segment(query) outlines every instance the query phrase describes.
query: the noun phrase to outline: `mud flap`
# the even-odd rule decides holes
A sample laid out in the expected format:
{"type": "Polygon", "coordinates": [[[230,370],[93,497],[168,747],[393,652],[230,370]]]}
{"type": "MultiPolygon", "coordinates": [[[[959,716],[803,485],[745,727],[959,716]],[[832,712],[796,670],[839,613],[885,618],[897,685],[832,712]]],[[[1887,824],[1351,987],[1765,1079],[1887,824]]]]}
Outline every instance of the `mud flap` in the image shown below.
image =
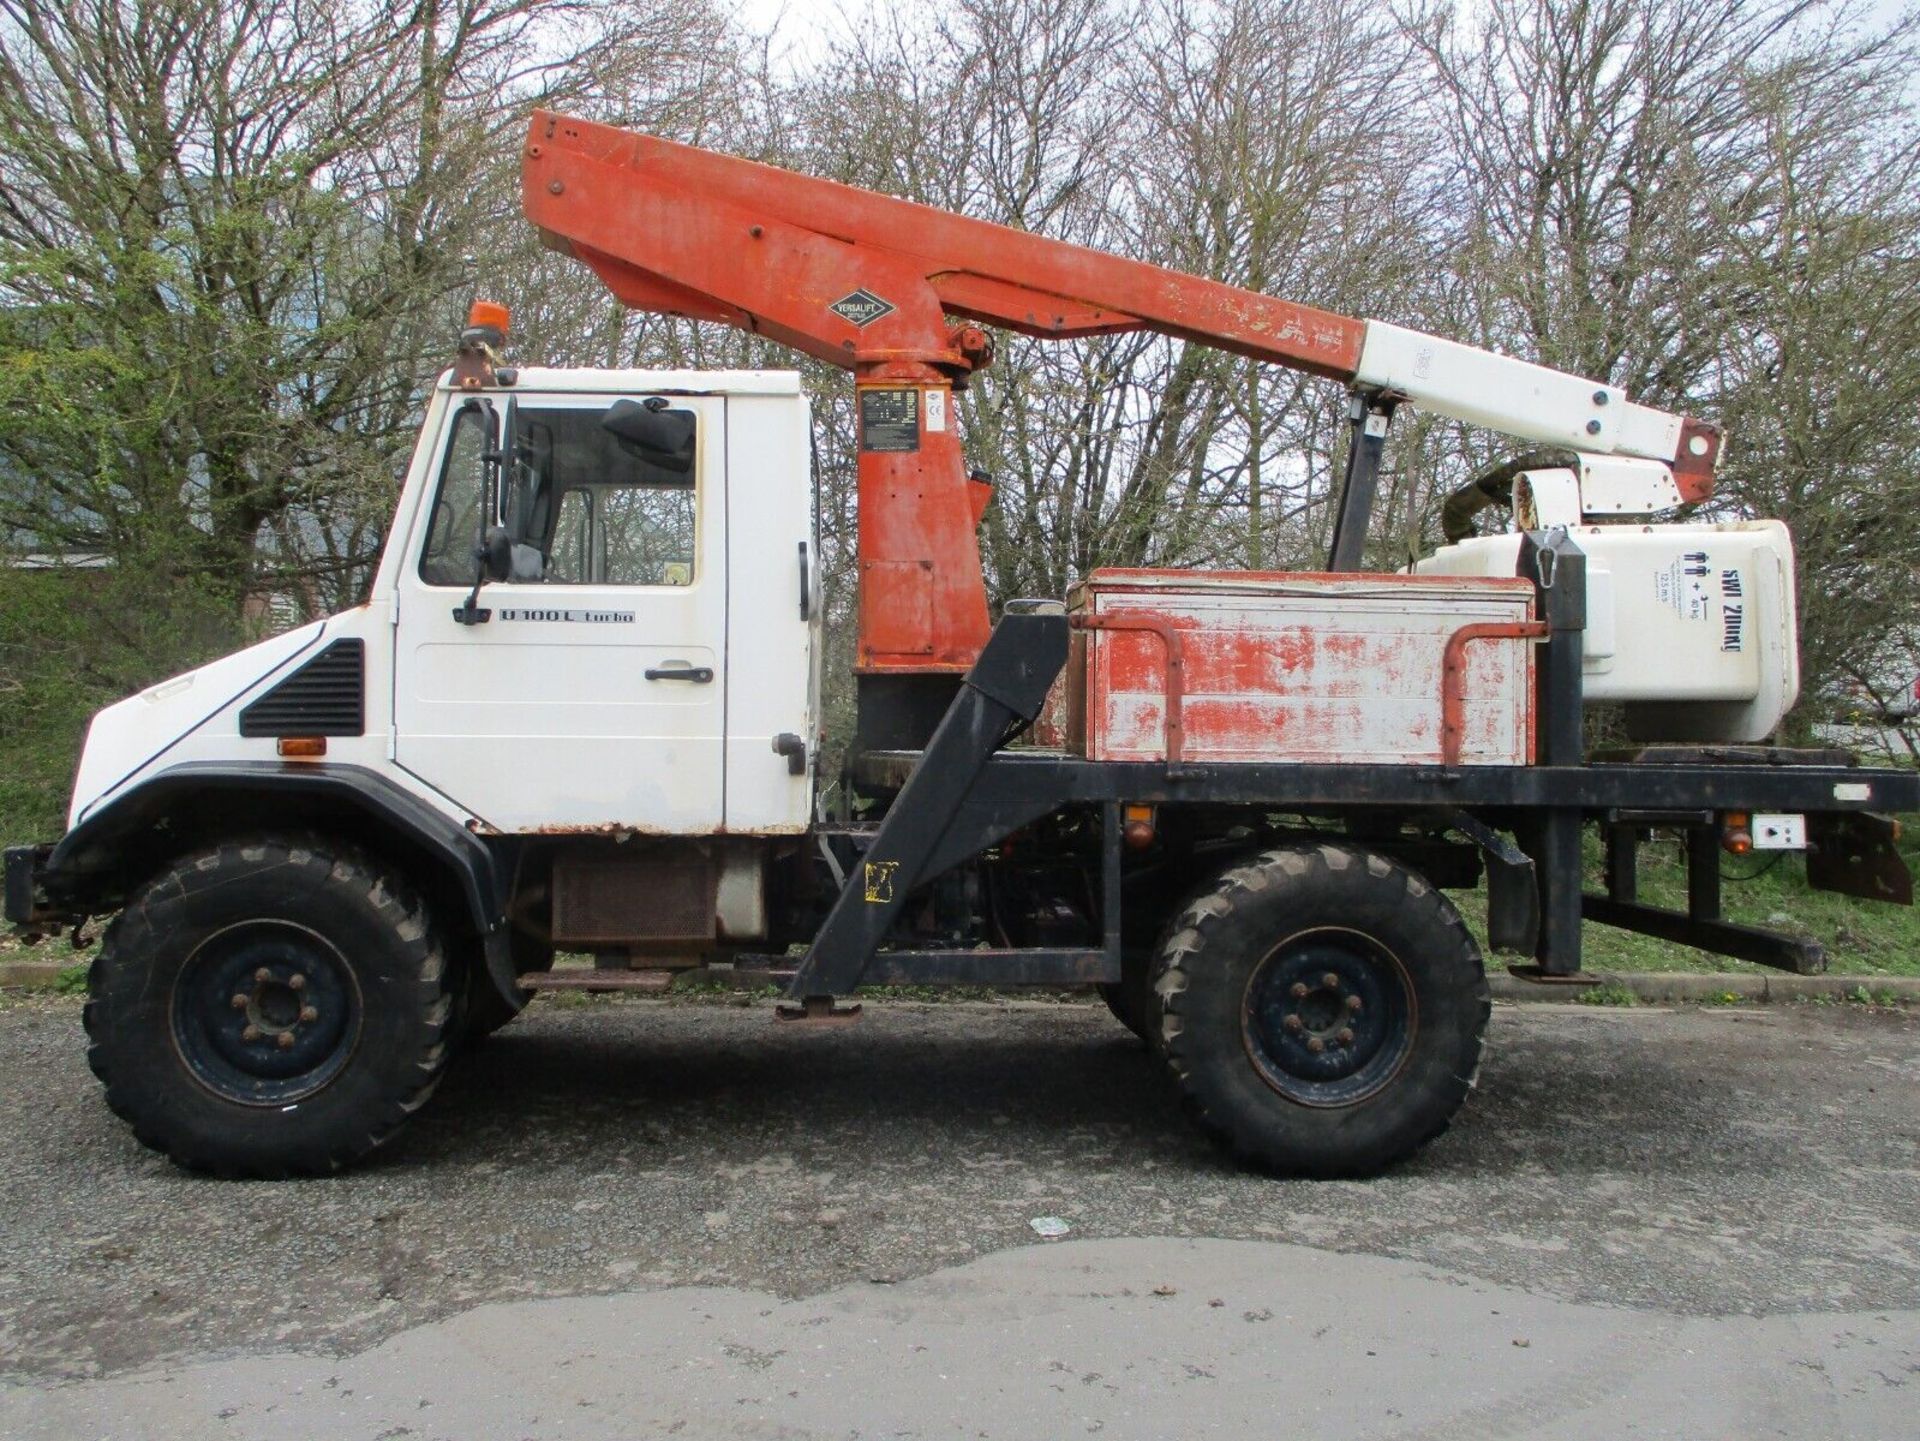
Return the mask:
{"type": "Polygon", "coordinates": [[[1488,897],[1487,932],[1489,947],[1496,952],[1515,952],[1532,957],[1536,948],[1540,926],[1539,896],[1534,863],[1512,840],[1465,812],[1455,811],[1448,815],[1449,824],[1480,846],[1487,868],[1488,897]]]}
{"type": "Polygon", "coordinates": [[[1809,813],[1808,818],[1807,878],[1811,887],[1856,897],[1910,906],[1914,901],[1911,872],[1895,843],[1899,834],[1899,824],[1889,817],[1865,812],[1809,813]]]}

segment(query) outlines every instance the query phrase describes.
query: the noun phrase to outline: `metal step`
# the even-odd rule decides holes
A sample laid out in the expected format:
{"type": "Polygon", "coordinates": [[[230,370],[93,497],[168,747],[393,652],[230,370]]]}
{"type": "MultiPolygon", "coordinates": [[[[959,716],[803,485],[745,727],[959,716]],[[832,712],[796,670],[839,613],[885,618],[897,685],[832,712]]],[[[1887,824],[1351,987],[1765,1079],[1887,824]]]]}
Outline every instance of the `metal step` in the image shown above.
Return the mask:
{"type": "Polygon", "coordinates": [[[676,973],[670,970],[594,970],[547,971],[527,973],[518,976],[518,985],[524,989],[543,990],[609,991],[617,990],[656,993],[667,991],[676,973]]]}

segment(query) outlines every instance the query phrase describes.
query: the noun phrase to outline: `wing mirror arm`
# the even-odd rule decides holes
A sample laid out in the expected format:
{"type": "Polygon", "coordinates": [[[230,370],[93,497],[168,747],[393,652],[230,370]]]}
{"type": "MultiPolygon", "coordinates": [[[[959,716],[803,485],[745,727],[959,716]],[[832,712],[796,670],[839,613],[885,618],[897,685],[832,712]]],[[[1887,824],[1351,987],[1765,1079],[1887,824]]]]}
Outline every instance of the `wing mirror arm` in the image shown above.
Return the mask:
{"type": "Polygon", "coordinates": [[[474,583],[464,604],[453,611],[455,620],[464,625],[486,623],[491,617],[490,609],[477,607],[477,601],[481,588],[488,580],[499,581],[510,578],[512,566],[512,544],[509,531],[498,524],[486,528],[475,548],[476,565],[474,583]]]}
{"type": "Polygon", "coordinates": [[[482,455],[483,479],[473,554],[475,564],[474,583],[464,603],[453,611],[453,618],[461,625],[474,625],[489,622],[492,611],[477,605],[480,590],[488,580],[506,580],[512,572],[512,537],[507,528],[498,522],[503,487],[502,478],[508,455],[506,438],[501,435],[498,416],[490,401],[468,401],[485,416],[493,443],[482,455]]]}

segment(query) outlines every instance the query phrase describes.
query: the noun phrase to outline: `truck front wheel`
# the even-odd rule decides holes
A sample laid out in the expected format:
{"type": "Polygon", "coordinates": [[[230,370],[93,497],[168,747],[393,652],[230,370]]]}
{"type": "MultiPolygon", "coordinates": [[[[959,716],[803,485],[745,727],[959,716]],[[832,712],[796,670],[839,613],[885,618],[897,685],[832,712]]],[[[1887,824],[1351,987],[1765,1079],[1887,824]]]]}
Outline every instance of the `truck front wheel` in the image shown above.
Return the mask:
{"type": "Polygon", "coordinates": [[[1414,1152],[1444,1130],[1472,1087],[1490,1011],[1480,951],[1452,904],[1413,872],[1378,855],[1333,844],[1268,852],[1227,871],[1179,915],[1162,946],[1154,982],[1156,1019],[1168,1068],[1198,1123],[1242,1160],[1275,1173],[1327,1177],[1368,1175],[1414,1152]]]}
{"type": "Polygon", "coordinates": [[[138,1139],[185,1166],[233,1176],[275,1177],[336,1171],[383,1143],[429,1097],[444,1067],[450,1000],[442,944],[427,909],[398,876],[351,849],[321,838],[267,837],[223,844],[185,856],[137,891],[107,932],[92,968],[85,1016],[90,1062],[113,1110],[131,1123],[138,1139]]]}

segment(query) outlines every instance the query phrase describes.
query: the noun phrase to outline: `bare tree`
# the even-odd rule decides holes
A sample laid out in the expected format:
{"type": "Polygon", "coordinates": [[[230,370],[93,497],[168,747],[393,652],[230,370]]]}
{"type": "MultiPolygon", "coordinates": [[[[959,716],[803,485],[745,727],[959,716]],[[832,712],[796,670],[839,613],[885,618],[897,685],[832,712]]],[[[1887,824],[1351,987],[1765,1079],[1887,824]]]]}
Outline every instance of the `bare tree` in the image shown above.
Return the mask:
{"type": "MultiPolygon", "coordinates": [[[[1807,723],[1843,678],[1877,671],[1883,653],[1920,633],[1910,471],[1914,339],[1920,338],[1919,214],[1913,201],[1920,136],[1912,106],[1913,19],[1876,30],[1855,7],[1790,0],[1491,0],[1469,14],[1429,8],[1406,17],[1432,75],[1432,119],[1449,140],[1438,180],[1452,193],[1453,287],[1441,293],[1435,328],[1625,386],[1641,398],[1722,421],[1730,438],[1713,515],[1775,515],[1793,526],[1798,544],[1807,723]]],[[[1443,474],[1489,456],[1491,440],[1429,425],[1409,461],[1405,514],[1431,517],[1443,474]]]]}
{"type": "Polygon", "coordinates": [[[357,588],[385,520],[396,453],[474,284],[472,258],[531,243],[513,212],[512,165],[525,104],[539,97],[592,106],[645,81],[662,93],[674,58],[719,42],[717,23],[698,0],[592,6],[567,0],[425,0],[405,11],[357,0],[214,0],[190,6],[164,0],[0,1],[0,118],[12,138],[0,161],[0,339],[6,351],[0,519],[49,546],[106,553],[230,593],[297,580],[288,593],[335,605],[357,588]]]}
{"type": "Polygon", "coordinates": [[[1767,225],[1738,236],[1735,265],[1744,278],[1742,310],[1714,366],[1722,408],[1735,442],[1724,470],[1726,505],[1742,513],[1787,519],[1793,528],[1799,560],[1801,650],[1807,681],[1802,723],[1828,719],[1845,694],[1886,699],[1890,691],[1911,692],[1920,640],[1920,481],[1913,458],[1920,443],[1920,127],[1902,106],[1910,65],[1856,71],[1846,87],[1822,85],[1804,70],[1789,66],[1768,78],[1769,143],[1765,169],[1752,182],[1773,197],[1767,225]]]}
{"type": "MultiPolygon", "coordinates": [[[[270,590],[295,615],[342,605],[363,586],[425,388],[476,289],[511,301],[519,353],[561,365],[800,366],[815,398],[814,456],[833,644],[847,660],[857,491],[846,378],[747,334],[619,309],[584,269],[541,250],[517,213],[517,137],[528,103],[544,102],[1341,311],[1429,329],[1617,382],[1650,400],[1724,420],[1732,437],[1715,515],[1779,514],[1797,528],[1810,691],[1879,686],[1920,643],[1914,480],[1920,328],[1912,23],[1874,29],[1842,0],[1489,0],[1459,9],[1419,0],[1395,15],[1363,0],[961,0],[942,10],[869,0],[782,49],[698,0],[423,0],[400,11],[365,0],[0,0],[0,450],[0,519],[17,545],[111,555],[153,592],[136,606],[108,579],[88,591],[115,652],[103,688],[207,650],[239,592],[270,590]]],[[[1190,344],[1128,333],[1057,345],[1008,335],[960,409],[969,454],[1000,482],[982,537],[994,595],[1059,594],[1097,565],[1309,567],[1324,553],[1344,432],[1334,388],[1190,344]]],[[[1406,410],[1396,427],[1369,558],[1396,565],[1431,540],[1438,496],[1505,442],[1406,410]]]]}

